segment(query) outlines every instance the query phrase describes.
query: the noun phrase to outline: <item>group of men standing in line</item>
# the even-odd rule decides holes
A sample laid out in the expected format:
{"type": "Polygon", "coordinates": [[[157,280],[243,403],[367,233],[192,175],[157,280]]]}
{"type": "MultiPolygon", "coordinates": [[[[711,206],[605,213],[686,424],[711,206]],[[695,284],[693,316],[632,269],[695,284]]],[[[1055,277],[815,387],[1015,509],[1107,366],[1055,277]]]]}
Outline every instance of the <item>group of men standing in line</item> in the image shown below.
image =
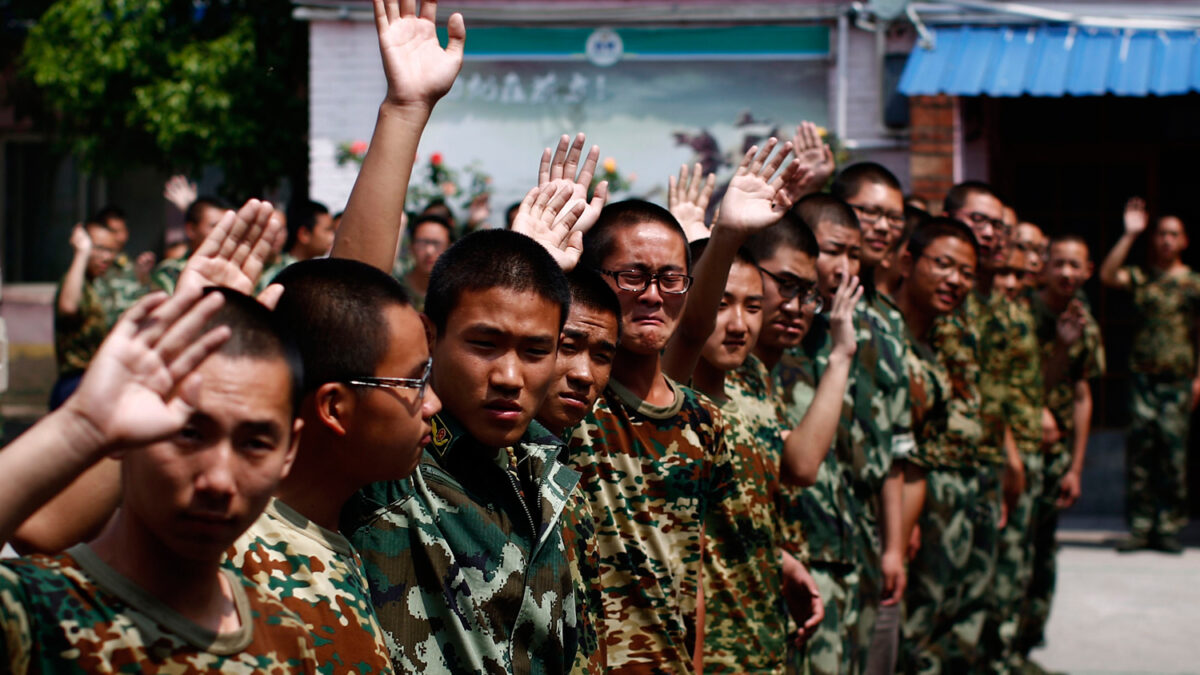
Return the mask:
{"type": "MultiPolygon", "coordinates": [[[[544,152],[537,179],[506,230],[471,233],[437,255],[425,283],[422,314],[392,276],[415,149],[430,112],[458,75],[466,31],[460,14],[449,18],[445,49],[433,29],[437,3],[374,2],[388,93],[329,258],[291,263],[250,299],[274,257],[283,222],[270,204],[251,199],[239,211],[217,209],[165,293],[145,297],[119,319],[61,406],[0,453],[0,470],[14,486],[0,497],[0,538],[53,553],[0,564],[0,656],[15,672],[242,668],[283,672],[1017,672],[1037,669],[1027,655],[1041,640],[1053,590],[1056,513],[1078,498],[1091,411],[1089,383],[1105,366],[1099,331],[1080,289],[1093,271],[1087,244],[1076,235],[1042,236],[981,182],[960,183],[946,195],[943,218],[906,208],[900,183],[883,166],[860,162],[834,175],[832,156],[807,122],[788,143],[771,140],[746,152],[715,213],[708,215],[714,180],[686,167],[672,179],[668,209],[636,199],[607,205],[607,184],[591,185],[599,152],[580,135],[544,152]]],[[[1200,285],[1178,258],[1187,241],[1178,219],[1157,221],[1147,269],[1121,267],[1130,243],[1149,223],[1139,202],[1126,208],[1126,236],[1100,269],[1104,281],[1129,287],[1153,334],[1138,353],[1136,477],[1159,484],[1183,478],[1175,455],[1197,377],[1189,330],[1200,285]]],[[[1134,502],[1130,548],[1177,550],[1182,508],[1145,499],[1134,502]]]]}

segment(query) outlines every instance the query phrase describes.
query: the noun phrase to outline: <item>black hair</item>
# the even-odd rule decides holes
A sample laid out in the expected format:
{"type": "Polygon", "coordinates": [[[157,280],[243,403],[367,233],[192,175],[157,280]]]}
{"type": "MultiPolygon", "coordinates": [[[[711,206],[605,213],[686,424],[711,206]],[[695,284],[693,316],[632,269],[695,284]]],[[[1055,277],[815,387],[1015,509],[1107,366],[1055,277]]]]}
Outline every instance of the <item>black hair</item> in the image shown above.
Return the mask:
{"type": "Polygon", "coordinates": [[[425,206],[420,215],[440,215],[452,223],[457,222],[454,212],[444,199],[440,198],[434,198],[425,206]]]}
{"type": "Polygon", "coordinates": [[[287,237],[283,250],[288,252],[296,243],[300,229],[313,231],[319,216],[330,213],[329,209],[322,203],[314,201],[304,201],[291,204],[287,211],[287,237]]]}
{"type": "Polygon", "coordinates": [[[901,250],[905,248],[914,231],[923,224],[932,218],[930,214],[921,209],[906,203],[904,209],[905,224],[900,234],[892,244],[889,249],[889,253],[901,250]]]}
{"type": "Polygon", "coordinates": [[[801,252],[815,260],[819,254],[819,246],[814,234],[797,215],[790,211],[783,214],[779,222],[757,233],[746,242],[745,247],[755,261],[762,261],[772,259],[779,248],[785,246],[801,252]]]}
{"type": "Polygon", "coordinates": [[[1050,238],[1047,247],[1048,252],[1054,245],[1062,243],[1076,243],[1082,245],[1088,253],[1090,259],[1090,248],[1085,238],[1079,234],[1073,233],[1061,233],[1050,238]]]}
{"type": "Polygon", "coordinates": [[[515,202],[506,209],[506,224],[505,229],[511,229],[512,222],[513,222],[522,202],[515,202]]]}
{"type": "Polygon", "coordinates": [[[596,223],[584,236],[584,249],[581,264],[597,270],[614,249],[616,233],[623,229],[649,223],[657,223],[666,226],[678,235],[684,244],[686,260],[686,269],[690,274],[693,262],[685,233],[675,217],[665,208],[647,201],[636,199],[631,199],[604,206],[596,223]]]}
{"type": "Polygon", "coordinates": [[[794,205],[792,209],[800,218],[815,233],[820,222],[829,222],[835,225],[858,230],[861,226],[853,208],[840,199],[824,193],[816,193],[804,197],[794,205]]]}
{"type": "Polygon", "coordinates": [[[865,184],[872,183],[881,184],[902,194],[903,190],[899,181],[893,173],[880,164],[873,162],[858,162],[847,167],[837,175],[830,188],[830,194],[835,197],[844,201],[848,200],[859,192],[865,184]]]}
{"type": "Polygon", "coordinates": [[[454,243],[454,228],[450,221],[446,218],[437,214],[427,213],[416,215],[411,219],[408,228],[408,239],[412,241],[419,226],[426,223],[433,223],[439,225],[445,229],[450,243],[454,243]]]}
{"type": "Polygon", "coordinates": [[[502,288],[520,292],[532,292],[560,306],[558,330],[564,325],[570,304],[570,294],[566,277],[557,263],[541,245],[525,235],[505,230],[488,229],[470,233],[451,246],[439,257],[432,270],[426,296],[425,313],[434,325],[440,337],[444,333],[449,315],[457,305],[463,292],[502,288]]]}
{"type": "Polygon", "coordinates": [[[347,259],[327,258],[303,261],[287,266],[274,280],[285,288],[275,311],[280,322],[294,338],[305,366],[304,391],[310,393],[326,383],[373,375],[379,363],[384,359],[391,342],[389,327],[384,315],[384,309],[392,305],[405,306],[411,303],[403,287],[391,276],[365,263],[347,259]]]}
{"type": "Polygon", "coordinates": [[[966,181],[953,186],[946,194],[943,205],[943,211],[948,215],[955,213],[965,207],[967,201],[972,194],[981,193],[993,196],[999,199],[995,191],[989,184],[979,181],[966,181]]]}
{"type": "Polygon", "coordinates": [[[219,311],[208,321],[205,331],[221,326],[227,326],[231,332],[230,338],[218,349],[217,353],[230,358],[281,359],[287,364],[290,378],[289,386],[292,415],[296,417],[303,395],[302,386],[304,374],[303,364],[298,351],[288,332],[275,315],[255,299],[239,292],[225,287],[208,287],[204,293],[220,293],[224,298],[224,303],[219,311]]]}
{"type": "Polygon", "coordinates": [[[126,215],[124,211],[117,206],[109,204],[99,209],[92,217],[92,221],[103,224],[107,226],[108,220],[113,219],[126,220],[126,215]]]}
{"type": "MultiPolygon", "coordinates": [[[[745,246],[741,246],[735,251],[734,262],[740,263],[752,266],[757,267],[757,261],[753,253],[745,246]]],[[[710,239],[706,237],[692,241],[689,245],[691,255],[693,260],[699,260],[706,249],[710,239]]]]}
{"type": "Polygon", "coordinates": [[[618,343],[622,332],[620,302],[616,294],[600,274],[590,269],[582,267],[577,267],[565,276],[569,287],[572,306],[583,307],[596,311],[610,314],[614,316],[616,321],[618,343]]]}
{"type": "Polygon", "coordinates": [[[926,248],[939,238],[948,237],[954,238],[969,244],[975,253],[977,264],[981,254],[978,241],[970,227],[955,219],[947,217],[933,217],[915,228],[907,244],[907,249],[914,259],[920,257],[926,248]]]}
{"type": "Polygon", "coordinates": [[[219,197],[208,195],[204,195],[197,197],[187,208],[184,215],[184,223],[199,224],[202,212],[207,208],[215,208],[224,211],[232,208],[227,202],[219,197]]]}

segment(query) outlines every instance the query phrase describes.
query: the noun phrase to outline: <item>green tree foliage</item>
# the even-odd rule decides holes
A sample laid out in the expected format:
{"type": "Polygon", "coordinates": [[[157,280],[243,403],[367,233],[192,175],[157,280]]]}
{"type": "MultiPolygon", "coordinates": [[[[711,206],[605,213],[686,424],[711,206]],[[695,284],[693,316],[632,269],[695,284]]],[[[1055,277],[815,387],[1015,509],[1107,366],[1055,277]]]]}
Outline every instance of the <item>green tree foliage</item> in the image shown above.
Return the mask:
{"type": "Polygon", "coordinates": [[[290,0],[57,0],[30,29],[23,51],[23,73],[34,82],[59,138],[93,170],[109,174],[145,163],[165,170],[195,173],[207,165],[221,168],[225,177],[224,192],[233,197],[256,194],[288,175],[302,186],[306,161],[307,106],[304,94],[307,70],[307,26],[291,19],[290,0]]]}

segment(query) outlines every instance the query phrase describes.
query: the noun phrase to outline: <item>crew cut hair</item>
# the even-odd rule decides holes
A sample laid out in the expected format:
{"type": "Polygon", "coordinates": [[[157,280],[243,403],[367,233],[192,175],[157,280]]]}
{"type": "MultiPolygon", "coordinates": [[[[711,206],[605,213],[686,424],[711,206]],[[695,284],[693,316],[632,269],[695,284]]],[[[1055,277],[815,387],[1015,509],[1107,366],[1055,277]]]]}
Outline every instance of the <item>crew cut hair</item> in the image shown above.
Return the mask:
{"type": "Polygon", "coordinates": [[[228,327],[231,332],[230,338],[216,352],[226,357],[259,360],[282,359],[287,365],[290,376],[289,386],[291,407],[293,417],[297,415],[303,395],[302,386],[304,375],[303,362],[289,333],[274,314],[255,299],[239,292],[225,287],[208,287],[204,293],[220,293],[224,299],[222,307],[207,323],[205,331],[222,326],[228,327]]]}
{"type": "Polygon", "coordinates": [[[948,215],[956,212],[964,208],[968,199],[972,194],[981,193],[991,195],[1007,205],[997,194],[995,190],[988,184],[981,181],[966,181],[953,186],[946,194],[943,205],[943,212],[948,215]]]}
{"type": "Polygon", "coordinates": [[[939,238],[948,237],[958,239],[970,245],[975,253],[977,264],[980,258],[980,250],[978,241],[970,227],[955,219],[947,217],[933,217],[915,228],[907,244],[907,249],[914,260],[920,257],[929,245],[939,238]]]}
{"type": "Polygon", "coordinates": [[[901,183],[892,172],[882,165],[874,162],[858,162],[847,167],[837,175],[830,188],[830,194],[835,197],[844,201],[848,200],[859,192],[865,184],[872,183],[879,184],[903,194],[901,183]]]}
{"type": "Polygon", "coordinates": [[[566,319],[571,298],[566,277],[557,263],[539,243],[522,234],[499,229],[477,231],[465,236],[450,247],[439,257],[432,271],[426,297],[425,312],[440,336],[444,334],[449,316],[459,302],[463,292],[503,288],[519,292],[532,292],[561,307],[558,325],[560,332],[566,319]]]}
{"type": "Polygon", "coordinates": [[[858,218],[852,207],[839,198],[823,193],[816,193],[803,198],[793,206],[793,210],[800,218],[815,233],[820,222],[828,222],[838,226],[857,230],[861,227],[858,218]]]}
{"type": "Polygon", "coordinates": [[[617,233],[626,228],[634,227],[647,223],[657,223],[666,226],[678,235],[684,244],[686,259],[686,269],[690,274],[692,267],[692,257],[688,245],[687,236],[675,217],[665,208],[644,200],[630,199],[605,206],[595,224],[583,237],[584,249],[581,264],[594,269],[600,268],[603,262],[613,252],[617,233]]]}
{"type": "Polygon", "coordinates": [[[297,242],[298,234],[302,229],[310,232],[314,230],[318,216],[330,213],[328,207],[322,203],[310,200],[297,202],[290,205],[287,211],[287,236],[283,251],[289,251],[297,242]]]}
{"type": "Polygon", "coordinates": [[[275,311],[281,324],[294,339],[305,368],[304,393],[308,394],[328,382],[341,382],[358,377],[373,376],[386,354],[393,339],[384,312],[388,307],[411,305],[406,291],[394,278],[367,264],[349,259],[327,258],[297,262],[285,268],[274,280],[285,287],[275,311]]]}
{"type": "Polygon", "coordinates": [[[224,211],[231,208],[230,204],[219,197],[211,195],[203,195],[198,197],[189,205],[185,212],[184,217],[185,223],[198,224],[200,220],[201,214],[205,208],[215,208],[224,211]]]}
{"type": "Polygon", "coordinates": [[[792,248],[814,259],[819,256],[819,246],[814,234],[795,213],[787,211],[778,222],[753,235],[744,246],[756,263],[773,258],[780,247],[792,248]]]}
{"type": "Polygon", "coordinates": [[[583,307],[599,312],[610,314],[615,317],[618,331],[618,342],[622,331],[620,302],[616,294],[600,274],[593,270],[583,267],[577,267],[566,276],[569,287],[572,306],[577,307],[583,307]]]}

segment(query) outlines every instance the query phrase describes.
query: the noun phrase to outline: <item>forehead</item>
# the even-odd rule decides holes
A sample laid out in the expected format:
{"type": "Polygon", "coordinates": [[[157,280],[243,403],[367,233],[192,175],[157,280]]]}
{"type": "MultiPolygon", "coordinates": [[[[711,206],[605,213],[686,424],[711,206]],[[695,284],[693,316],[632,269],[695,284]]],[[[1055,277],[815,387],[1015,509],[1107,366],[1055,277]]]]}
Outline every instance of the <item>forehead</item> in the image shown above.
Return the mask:
{"type": "Polygon", "coordinates": [[[989,193],[980,191],[972,191],[968,195],[964,203],[965,210],[969,212],[976,211],[997,219],[1003,217],[1003,205],[995,196],[989,193]]]}
{"type": "Polygon", "coordinates": [[[629,266],[627,265],[642,266],[653,269],[669,267],[685,268],[687,263],[687,251],[685,241],[678,231],[664,224],[651,221],[646,221],[617,228],[612,235],[612,244],[609,255],[602,262],[606,267],[612,265],[629,266]]]}
{"type": "Polygon", "coordinates": [[[755,266],[736,260],[729,272],[725,292],[740,296],[761,296],[763,292],[763,275],[755,266]]]}
{"type": "MultiPolygon", "coordinates": [[[[388,327],[389,346],[385,361],[389,365],[403,368],[424,362],[428,357],[428,342],[424,324],[421,317],[411,305],[390,304],[383,309],[382,313],[388,327]]],[[[403,376],[393,374],[387,376],[403,376]]]]}
{"type": "Polygon", "coordinates": [[[876,205],[899,211],[903,209],[903,196],[900,191],[883,183],[868,180],[861,182],[857,191],[848,197],[848,201],[860,205],[876,205]]]}
{"type": "Polygon", "coordinates": [[[1086,261],[1089,256],[1087,247],[1083,244],[1077,241],[1060,241],[1052,245],[1050,249],[1050,257],[1052,260],[1057,259],[1071,259],[1081,261],[1086,261]]]}
{"type": "Polygon", "coordinates": [[[518,290],[506,287],[492,287],[479,290],[463,290],[454,308],[449,312],[446,322],[448,331],[468,329],[474,326],[484,326],[521,338],[550,335],[557,336],[561,311],[557,303],[532,290],[518,290]]]}
{"type": "Polygon", "coordinates": [[[861,242],[862,237],[862,233],[860,229],[847,226],[827,220],[820,220],[817,225],[814,232],[819,244],[823,245],[827,243],[856,243],[861,242]]]}
{"type": "Polygon", "coordinates": [[[1016,229],[1017,238],[1023,241],[1039,241],[1045,239],[1045,235],[1037,226],[1030,223],[1020,223],[1016,229]]]}
{"type": "Polygon", "coordinates": [[[928,257],[945,257],[949,258],[959,265],[975,266],[976,262],[976,256],[974,248],[966,242],[956,237],[943,236],[937,238],[927,246],[924,255],[928,257]]]}
{"type": "Polygon", "coordinates": [[[1174,216],[1167,216],[1160,219],[1156,230],[1160,232],[1181,233],[1185,231],[1182,221],[1178,218],[1174,216]]]}
{"type": "Polygon", "coordinates": [[[273,421],[288,427],[291,419],[291,373],[287,362],[281,357],[227,356],[219,353],[211,356],[196,370],[202,381],[194,404],[197,412],[222,421],[231,426],[241,423],[273,421]]]}
{"type": "Polygon", "coordinates": [[[767,269],[776,274],[787,272],[805,280],[815,281],[816,277],[815,258],[798,249],[785,245],[779,245],[772,256],[760,262],[760,266],[767,269]]]}
{"type": "Polygon", "coordinates": [[[586,334],[588,342],[609,342],[615,344],[618,338],[618,317],[611,312],[573,302],[564,325],[564,331],[578,332],[586,334]]]}
{"type": "Polygon", "coordinates": [[[93,242],[104,244],[115,240],[116,233],[106,228],[98,226],[91,226],[86,228],[87,233],[93,242]]]}
{"type": "Polygon", "coordinates": [[[418,238],[422,239],[433,238],[448,239],[448,233],[445,227],[436,222],[426,221],[417,225],[413,232],[414,238],[418,238]]]}

